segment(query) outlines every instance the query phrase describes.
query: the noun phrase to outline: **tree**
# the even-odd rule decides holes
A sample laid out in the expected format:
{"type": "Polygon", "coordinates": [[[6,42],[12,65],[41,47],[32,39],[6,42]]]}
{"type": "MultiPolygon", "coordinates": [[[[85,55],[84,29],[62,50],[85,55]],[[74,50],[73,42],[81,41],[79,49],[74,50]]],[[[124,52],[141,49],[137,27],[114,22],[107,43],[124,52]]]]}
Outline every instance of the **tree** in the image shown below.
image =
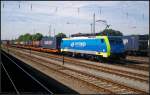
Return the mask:
{"type": "Polygon", "coordinates": [[[32,35],[31,35],[28,33],[27,32],[24,36],[24,41],[31,41],[32,39],[32,35]]]}
{"type": "Polygon", "coordinates": [[[19,36],[18,40],[21,41],[23,41],[23,35],[19,36]]]}
{"type": "Polygon", "coordinates": [[[58,33],[55,37],[66,38],[66,34],[62,33],[58,33]]]}
{"type": "Polygon", "coordinates": [[[41,33],[37,33],[33,35],[32,35],[28,33],[25,34],[20,36],[19,35],[18,41],[32,41],[33,40],[38,41],[42,39],[43,35],[41,33]]]}
{"type": "Polygon", "coordinates": [[[32,40],[38,41],[42,39],[43,35],[41,33],[37,33],[33,35],[32,36],[32,40]]]}
{"type": "Polygon", "coordinates": [[[124,36],[122,35],[124,34],[119,31],[111,29],[104,29],[103,31],[99,33],[99,35],[103,35],[112,36],[124,36]]]}

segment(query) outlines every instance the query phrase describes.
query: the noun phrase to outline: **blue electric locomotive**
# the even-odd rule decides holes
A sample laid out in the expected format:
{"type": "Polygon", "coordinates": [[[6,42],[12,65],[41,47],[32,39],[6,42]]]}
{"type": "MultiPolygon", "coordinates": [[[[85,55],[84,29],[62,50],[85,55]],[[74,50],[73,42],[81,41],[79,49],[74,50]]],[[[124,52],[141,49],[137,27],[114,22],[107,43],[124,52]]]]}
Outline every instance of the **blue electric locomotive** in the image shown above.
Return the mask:
{"type": "Polygon", "coordinates": [[[115,58],[125,57],[124,52],[124,47],[121,37],[111,36],[107,37],[109,36],[97,36],[95,37],[77,37],[67,38],[63,38],[61,44],[61,52],[65,52],[75,54],[90,55],[95,57],[99,56],[107,58],[117,57],[115,58]]]}

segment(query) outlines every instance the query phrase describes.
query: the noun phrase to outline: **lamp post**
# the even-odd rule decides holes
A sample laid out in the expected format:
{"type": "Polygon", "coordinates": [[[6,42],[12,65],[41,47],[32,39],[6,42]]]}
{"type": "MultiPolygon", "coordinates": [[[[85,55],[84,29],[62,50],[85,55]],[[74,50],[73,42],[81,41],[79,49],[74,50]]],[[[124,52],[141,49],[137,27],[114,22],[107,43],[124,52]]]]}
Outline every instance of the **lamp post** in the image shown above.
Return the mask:
{"type": "MultiPolygon", "coordinates": [[[[67,22],[66,24],[75,24],[73,23],[67,22]]],[[[70,36],[70,31],[69,33],[69,38],[70,36]]]]}
{"type": "Polygon", "coordinates": [[[95,12],[93,15],[93,33],[95,36],[95,12]]]}
{"type": "Polygon", "coordinates": [[[49,38],[51,35],[51,24],[49,27],[49,38]]]}

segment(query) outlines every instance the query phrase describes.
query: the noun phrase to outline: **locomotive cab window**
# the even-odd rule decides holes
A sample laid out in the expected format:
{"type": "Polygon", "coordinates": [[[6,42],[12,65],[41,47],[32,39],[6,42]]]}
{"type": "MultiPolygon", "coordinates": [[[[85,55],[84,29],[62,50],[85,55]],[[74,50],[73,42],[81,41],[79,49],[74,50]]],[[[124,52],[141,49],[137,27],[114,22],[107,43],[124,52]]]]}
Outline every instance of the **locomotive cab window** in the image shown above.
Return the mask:
{"type": "Polygon", "coordinates": [[[104,43],[104,39],[101,39],[101,42],[104,43]]]}
{"type": "Polygon", "coordinates": [[[109,42],[114,44],[116,42],[112,39],[108,40],[111,41],[109,42]]]}

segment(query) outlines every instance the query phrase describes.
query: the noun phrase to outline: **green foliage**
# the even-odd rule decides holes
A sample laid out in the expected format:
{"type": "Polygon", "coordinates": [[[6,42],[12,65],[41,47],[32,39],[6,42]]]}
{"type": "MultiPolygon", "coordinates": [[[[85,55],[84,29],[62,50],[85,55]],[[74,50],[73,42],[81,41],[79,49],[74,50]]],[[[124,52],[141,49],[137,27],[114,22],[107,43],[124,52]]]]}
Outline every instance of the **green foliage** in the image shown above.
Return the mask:
{"type": "Polygon", "coordinates": [[[104,29],[103,31],[99,33],[99,35],[103,35],[112,36],[123,36],[123,33],[119,31],[111,29],[104,29]]]}
{"type": "Polygon", "coordinates": [[[39,33],[35,33],[37,34],[32,35],[32,40],[38,41],[42,39],[43,35],[39,33]]]}
{"type": "Polygon", "coordinates": [[[63,33],[59,33],[54,37],[66,38],[66,35],[63,33]]]}
{"type": "Polygon", "coordinates": [[[28,41],[32,40],[32,35],[31,35],[28,33],[24,35],[24,41],[28,41]]]}
{"type": "Polygon", "coordinates": [[[16,39],[19,41],[32,41],[33,40],[38,41],[42,39],[43,35],[39,33],[37,33],[33,35],[32,35],[28,33],[25,34],[18,37],[20,38],[16,39]]]}

